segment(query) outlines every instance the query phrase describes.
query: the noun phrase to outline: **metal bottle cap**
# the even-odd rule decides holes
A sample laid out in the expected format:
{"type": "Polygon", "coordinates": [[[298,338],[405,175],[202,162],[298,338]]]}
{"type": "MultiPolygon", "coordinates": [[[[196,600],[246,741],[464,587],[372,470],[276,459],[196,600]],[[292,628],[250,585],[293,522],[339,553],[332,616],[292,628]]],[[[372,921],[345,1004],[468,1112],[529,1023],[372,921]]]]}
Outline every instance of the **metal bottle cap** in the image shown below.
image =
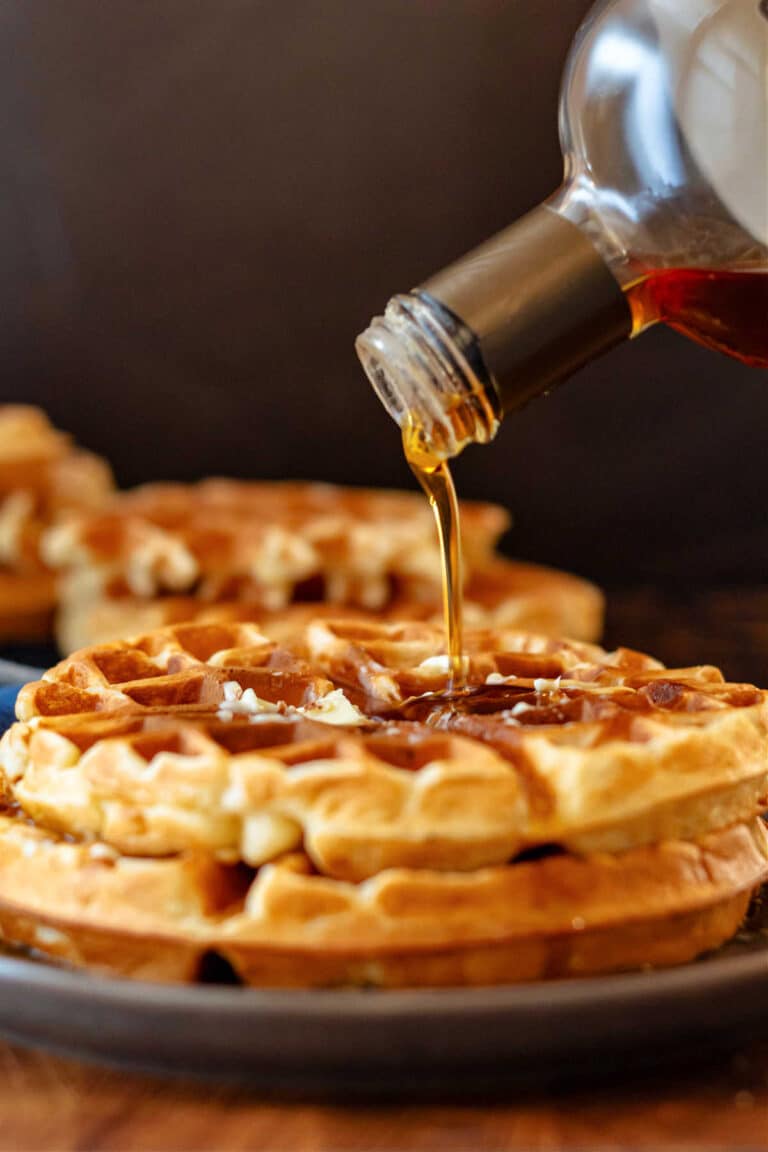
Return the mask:
{"type": "Polygon", "coordinates": [[[620,286],[585,232],[546,206],[539,206],[508,228],[428,280],[416,290],[437,300],[464,323],[476,336],[485,365],[494,380],[503,411],[515,409],[562,380],[598,354],[628,337],[633,329],[631,311],[620,286]]]}

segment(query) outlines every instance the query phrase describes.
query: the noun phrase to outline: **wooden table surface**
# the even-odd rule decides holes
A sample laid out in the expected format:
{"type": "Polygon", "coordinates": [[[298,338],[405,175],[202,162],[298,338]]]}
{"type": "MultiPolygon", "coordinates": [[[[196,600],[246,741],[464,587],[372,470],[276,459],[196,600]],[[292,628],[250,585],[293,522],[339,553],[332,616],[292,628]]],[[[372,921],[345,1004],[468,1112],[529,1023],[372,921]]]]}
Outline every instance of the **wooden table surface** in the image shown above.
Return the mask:
{"type": "Polygon", "coordinates": [[[260,1098],[258,1092],[146,1077],[86,1066],[0,1044],[0,1147],[5,1152],[113,1152],[129,1152],[257,1149],[261,1152],[433,1152],[496,1152],[503,1149],[665,1150],[768,1149],[768,1043],[721,1058],[710,1067],[646,1078],[634,1074],[614,1089],[598,1083],[577,1092],[509,1092],[479,1103],[414,1105],[334,1105],[260,1098]]]}
{"type": "MultiPolygon", "coordinates": [[[[701,1064],[682,1051],[672,1071],[614,1072],[611,1083],[598,1080],[578,1089],[497,1090],[494,1098],[456,1103],[449,1094],[433,1103],[327,1103],[260,1095],[257,1087],[245,1089],[148,1076],[95,1067],[0,1043],[0,1151],[5,1152],[79,1152],[125,1150],[129,1152],[257,1149],[261,1152],[384,1152],[433,1150],[487,1152],[504,1149],[667,1150],[768,1148],[768,1020],[765,1041],[734,1045],[731,1051],[701,1064]]],[[[614,596],[609,621],[609,639],[649,648],[672,664],[708,660],[722,663],[730,677],[768,682],[768,589],[689,595],[640,591],[614,596]]]]}

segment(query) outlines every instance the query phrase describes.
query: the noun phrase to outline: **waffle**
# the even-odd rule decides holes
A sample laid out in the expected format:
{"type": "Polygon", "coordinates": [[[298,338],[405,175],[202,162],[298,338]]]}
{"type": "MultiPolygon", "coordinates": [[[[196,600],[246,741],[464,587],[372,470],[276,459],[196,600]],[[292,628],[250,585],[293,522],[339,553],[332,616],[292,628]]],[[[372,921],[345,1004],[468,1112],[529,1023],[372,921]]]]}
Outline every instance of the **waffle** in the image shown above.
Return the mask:
{"type": "Polygon", "coordinates": [[[760,820],[709,834],[693,844],[677,841],[633,849],[620,856],[556,856],[463,874],[393,869],[357,885],[317,876],[302,853],[288,854],[254,873],[195,854],[160,859],[127,858],[101,844],[77,844],[37,829],[10,813],[0,817],[0,931],[6,940],[63,962],[127,976],[164,981],[195,981],[230,970],[243,984],[312,987],[356,984],[383,987],[487,984],[599,973],[650,964],[679,964],[721,944],[738,930],[754,888],[765,877],[768,864],[767,834],[760,820]]]}
{"type": "MultiPolygon", "coordinates": [[[[91,578],[76,576],[73,583],[67,583],[56,631],[61,652],[71,652],[87,646],[188,621],[203,623],[229,623],[260,619],[274,636],[291,639],[311,620],[323,615],[329,618],[366,619],[370,613],[350,605],[310,601],[293,603],[278,611],[266,612],[258,602],[230,600],[210,604],[193,596],[164,596],[146,600],[133,596],[109,596],[98,590],[89,595],[85,590],[91,578]]],[[[542,566],[497,558],[485,563],[470,576],[464,588],[464,619],[469,626],[524,628],[549,635],[564,635],[591,640],[601,635],[604,601],[598,589],[586,580],[542,566]]],[[[382,620],[421,620],[438,625],[443,614],[439,590],[436,584],[412,599],[405,590],[395,595],[376,614],[382,620]]]]}
{"type": "MultiPolygon", "coordinates": [[[[373,611],[385,618],[431,618],[440,615],[440,567],[436,533],[430,509],[420,494],[340,488],[308,483],[250,483],[218,479],[194,485],[149,485],[115,496],[109,507],[99,514],[74,517],[47,535],[45,557],[63,575],[58,634],[61,651],[72,651],[88,645],[192,619],[214,622],[259,619],[291,609],[303,620],[325,603],[350,615],[373,611]]],[[[543,568],[508,562],[494,556],[495,543],[508,526],[507,513],[494,505],[466,504],[462,514],[468,622],[531,627],[549,632],[595,638],[602,628],[602,594],[585,580],[543,568]]]]}
{"type": "Polygon", "coordinates": [[[111,491],[112,481],[108,465],[98,457],[73,447],[70,437],[54,429],[40,410],[27,406],[0,405],[0,640],[30,640],[46,636],[51,632],[53,611],[56,601],[56,579],[41,557],[41,540],[46,529],[63,516],[98,507],[111,491]]]}
{"type": "Polygon", "coordinates": [[[668,838],[688,840],[754,818],[768,789],[768,707],[765,694],[750,686],[727,684],[714,667],[668,670],[647,655],[512,631],[475,631],[466,635],[468,692],[448,696],[441,631],[424,623],[312,622],[290,646],[270,640],[255,625],[176,626],[127,643],[106,644],[76,653],[20,692],[16,723],[3,738],[0,751],[7,795],[39,824],[64,834],[100,840],[127,854],[161,856],[194,848],[256,868],[300,846],[320,873],[357,883],[393,867],[463,872],[503,864],[522,853],[547,847],[576,854],[625,851],[668,838]]]}

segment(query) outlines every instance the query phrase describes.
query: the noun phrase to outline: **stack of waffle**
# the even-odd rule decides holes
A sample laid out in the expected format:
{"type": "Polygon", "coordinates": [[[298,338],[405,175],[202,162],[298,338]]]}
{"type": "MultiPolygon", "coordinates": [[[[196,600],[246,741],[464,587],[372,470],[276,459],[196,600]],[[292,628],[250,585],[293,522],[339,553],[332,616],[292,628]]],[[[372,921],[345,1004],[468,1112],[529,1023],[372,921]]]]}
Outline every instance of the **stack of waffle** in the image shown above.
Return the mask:
{"type": "MultiPolygon", "coordinates": [[[[63,651],[191,619],[217,622],[260,619],[277,612],[289,632],[318,613],[318,605],[329,605],[331,614],[373,611],[383,618],[439,619],[441,611],[440,562],[435,524],[422,494],[339,488],[309,483],[252,483],[218,479],[192,485],[156,484],[117,494],[99,514],[74,516],[47,535],[45,557],[62,575],[58,638],[63,651]]],[[[508,525],[508,515],[496,505],[468,504],[463,507],[462,530],[466,578],[466,615],[469,622],[527,628],[592,640],[601,633],[603,602],[595,586],[563,573],[500,559],[493,550],[508,525]]]]}
{"type": "Polygon", "coordinates": [[[112,489],[111,473],[106,463],[98,457],[75,448],[67,435],[54,429],[40,410],[32,407],[0,405],[0,641],[36,639],[50,634],[56,599],[55,578],[41,556],[41,541],[45,530],[63,516],[100,507],[112,489]]]}
{"type": "Polygon", "coordinates": [[[642,654],[503,629],[473,631],[467,636],[467,691],[448,692],[442,633],[428,624],[325,618],[306,624],[289,644],[250,624],[182,625],[77,652],[20,693],[16,722],[0,743],[5,799],[0,822],[0,933],[7,942],[76,965],[151,979],[192,981],[223,974],[249,984],[281,986],[490,984],[685,962],[736,933],[753,892],[768,873],[768,845],[760,816],[768,782],[768,708],[764,692],[726,682],[712,666],[670,670],[642,654]]]}

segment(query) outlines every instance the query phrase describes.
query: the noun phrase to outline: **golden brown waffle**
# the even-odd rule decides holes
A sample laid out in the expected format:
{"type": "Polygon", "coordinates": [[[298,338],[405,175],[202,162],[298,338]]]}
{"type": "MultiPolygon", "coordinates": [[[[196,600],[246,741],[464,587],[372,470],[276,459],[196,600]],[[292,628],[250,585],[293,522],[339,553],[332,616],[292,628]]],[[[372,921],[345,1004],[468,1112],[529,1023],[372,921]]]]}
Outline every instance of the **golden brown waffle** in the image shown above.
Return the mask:
{"type": "MultiPolygon", "coordinates": [[[[74,582],[66,584],[57,630],[60,651],[71,652],[87,646],[188,621],[204,623],[227,623],[260,619],[276,638],[290,639],[311,620],[320,616],[331,618],[365,619],[370,613],[352,606],[309,601],[294,603],[277,612],[266,612],[257,602],[229,600],[210,604],[191,596],[164,596],[146,600],[133,596],[109,596],[98,591],[88,596],[83,590],[89,579],[82,581],[76,576],[74,582]]],[[[602,630],[604,599],[599,590],[586,580],[545,567],[497,558],[476,569],[467,582],[464,595],[464,614],[467,625],[524,629],[551,635],[565,635],[588,640],[598,638],[602,630]]],[[[415,599],[402,592],[376,613],[382,620],[421,620],[439,624],[443,612],[437,583],[415,599]]]]}
{"type": "Polygon", "coordinates": [[[75,964],[160,980],[195,980],[224,964],[244,983],[281,986],[487,984],[684,962],[734,935],[753,891],[768,875],[768,844],[760,819],[768,775],[766,695],[751,686],[727,684],[712,667],[669,670],[641,653],[499,629],[467,634],[467,690],[448,691],[441,631],[423,622],[389,624],[372,619],[313,621],[286,640],[255,624],[183,625],[76,653],[19,694],[18,720],[0,743],[5,808],[0,814],[0,933],[6,941],[75,964]]]}
{"type": "Polygon", "coordinates": [[[468,692],[448,696],[441,631],[423,623],[397,625],[371,621],[313,622],[291,646],[267,640],[255,625],[178,626],[126,643],[101,645],[74,655],[21,691],[16,711],[20,719],[3,738],[0,755],[8,793],[36,822],[65,833],[101,839],[125,853],[163,855],[194,847],[257,866],[301,845],[321,873],[357,882],[394,866],[466,871],[504,863],[522,852],[551,845],[572,852],[621,851],[667,838],[688,839],[754,817],[768,788],[768,707],[765,694],[749,686],[726,684],[715,668],[668,670],[643,654],[510,631],[468,633],[468,692]]]}
{"type": "MultiPolygon", "coordinates": [[[[210,479],[197,485],[150,485],[117,495],[102,514],[73,518],[46,537],[46,558],[64,574],[58,636],[63,651],[191,619],[215,620],[259,619],[292,605],[301,614],[309,605],[328,604],[350,611],[373,611],[390,618],[429,618],[441,612],[440,568],[437,537],[430,509],[421,494],[343,488],[307,483],[253,483],[210,479]]],[[[508,526],[507,513],[494,505],[466,504],[462,513],[467,585],[467,622],[535,627],[556,633],[594,638],[600,633],[603,605],[601,593],[588,582],[552,570],[495,559],[495,543],[508,526]]]]}
{"type": "Polygon", "coordinates": [[[33,407],[0,405],[0,641],[37,639],[50,633],[56,597],[56,581],[41,558],[41,538],[47,528],[63,516],[100,506],[112,489],[112,480],[108,465],[98,457],[76,449],[68,436],[54,429],[42,411],[33,407]]]}
{"type": "Polygon", "coordinates": [[[226,963],[242,982],[257,985],[315,987],[352,984],[385,987],[489,984],[606,972],[652,964],[681,964],[724,942],[738,930],[752,892],[768,871],[766,832],[760,820],[708,834],[693,844],[677,841],[637,848],[618,856],[557,856],[464,874],[395,869],[356,885],[317,876],[301,853],[289,855],[254,872],[194,854],[160,859],[125,858],[102,844],[76,844],[36,828],[10,813],[0,817],[0,932],[6,940],[59,960],[107,972],[162,981],[195,981],[226,963]]]}

